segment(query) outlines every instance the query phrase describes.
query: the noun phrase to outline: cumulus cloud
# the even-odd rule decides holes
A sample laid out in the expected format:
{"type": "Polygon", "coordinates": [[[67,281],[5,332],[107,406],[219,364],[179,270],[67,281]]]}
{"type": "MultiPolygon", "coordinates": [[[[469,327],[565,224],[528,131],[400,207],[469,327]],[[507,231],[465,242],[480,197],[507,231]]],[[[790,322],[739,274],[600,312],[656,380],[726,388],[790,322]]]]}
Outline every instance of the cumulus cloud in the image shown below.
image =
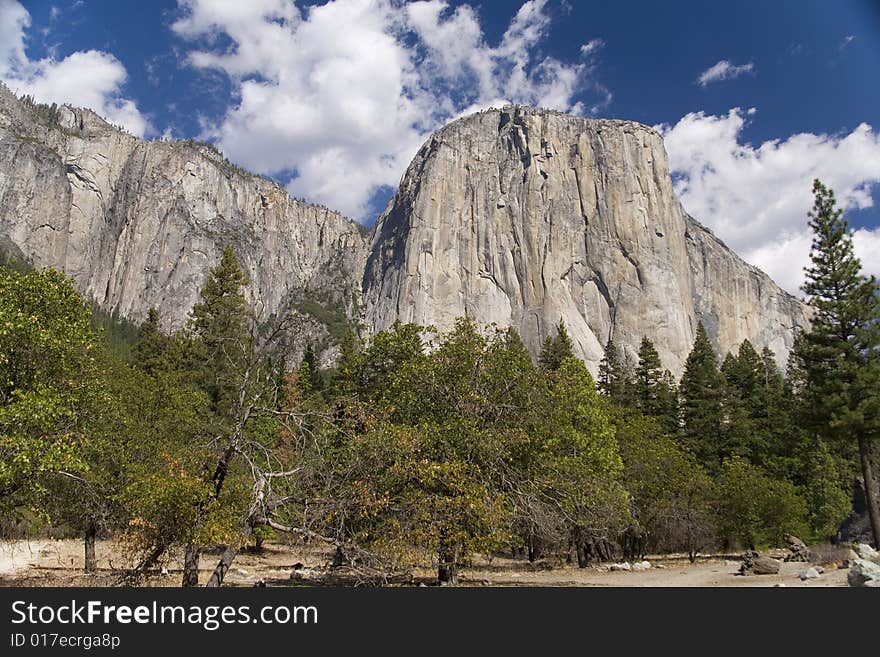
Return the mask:
{"type": "Polygon", "coordinates": [[[31,18],[26,9],[16,0],[0,0],[0,78],[17,93],[31,95],[40,103],[63,103],[90,108],[114,124],[121,125],[137,136],[142,136],[149,131],[149,123],[132,100],[122,97],[122,87],[128,77],[124,67],[112,54],[95,50],[75,52],[60,60],[50,57],[32,61],[27,57],[25,45],[26,32],[31,24],[31,18]]]}
{"type": "MultiPolygon", "coordinates": [[[[487,43],[477,11],[467,4],[452,8],[442,0],[402,3],[398,0],[338,0],[302,8],[287,0],[250,0],[244,3],[215,0],[179,0],[181,16],[171,27],[176,34],[191,44],[187,62],[196,68],[224,73],[232,83],[236,98],[218,124],[207,128],[204,137],[217,141],[229,158],[257,172],[286,179],[289,192],[327,205],[359,219],[367,219],[371,197],[383,186],[395,186],[412,156],[430,132],[460,114],[515,101],[583,113],[591,111],[572,99],[591,84],[591,65],[586,51],[579,61],[567,63],[537,53],[551,23],[544,0],[523,2],[498,43],[487,43]]],[[[610,94],[596,84],[592,85],[599,102],[609,102],[610,94]]]]}
{"type": "Polygon", "coordinates": [[[732,64],[729,60],[721,60],[703,72],[698,77],[696,83],[705,88],[709,84],[715,82],[729,79],[733,79],[754,71],[754,63],[750,63],[739,65],[732,64]]]}
{"type": "MultiPolygon", "coordinates": [[[[831,135],[806,133],[796,134],[784,140],[769,140],[757,146],[740,142],[745,123],[756,113],[735,108],[725,115],[713,116],[700,112],[687,114],[674,126],[656,126],[664,135],[676,192],[690,214],[706,225],[748,261],[764,270],[781,285],[796,294],[803,281],[803,267],[807,265],[811,239],[807,223],[807,213],[812,205],[812,180],[817,177],[834,190],[840,207],[848,210],[873,207],[872,189],[880,180],[880,136],[870,125],[863,123],[847,134],[831,135]]],[[[855,233],[855,245],[866,272],[880,275],[880,229],[862,229],[855,233]]]]}

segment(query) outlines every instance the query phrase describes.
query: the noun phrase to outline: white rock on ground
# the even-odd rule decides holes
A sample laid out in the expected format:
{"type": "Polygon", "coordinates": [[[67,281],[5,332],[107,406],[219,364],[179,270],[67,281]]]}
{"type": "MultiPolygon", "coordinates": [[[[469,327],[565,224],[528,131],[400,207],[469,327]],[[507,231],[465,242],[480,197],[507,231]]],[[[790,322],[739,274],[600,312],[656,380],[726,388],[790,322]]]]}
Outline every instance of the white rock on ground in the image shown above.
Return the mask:
{"type": "Polygon", "coordinates": [[[880,565],[865,559],[857,559],[851,566],[847,575],[847,580],[850,587],[880,587],[880,565]]]}
{"type": "Polygon", "coordinates": [[[880,553],[867,543],[856,543],[853,547],[855,552],[859,558],[875,562],[876,563],[880,557],[880,553]]]}
{"type": "Polygon", "coordinates": [[[799,578],[803,581],[814,579],[818,579],[821,575],[817,568],[811,567],[804,571],[799,574],[799,578]]]}

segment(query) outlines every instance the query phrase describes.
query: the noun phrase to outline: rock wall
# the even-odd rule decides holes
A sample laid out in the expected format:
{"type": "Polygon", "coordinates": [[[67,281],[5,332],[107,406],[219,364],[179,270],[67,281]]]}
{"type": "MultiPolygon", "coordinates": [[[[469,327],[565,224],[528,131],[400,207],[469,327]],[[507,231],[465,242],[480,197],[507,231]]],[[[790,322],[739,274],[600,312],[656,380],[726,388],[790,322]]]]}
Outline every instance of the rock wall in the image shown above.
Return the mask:
{"type": "Polygon", "coordinates": [[[251,281],[247,296],[261,320],[286,312],[309,299],[359,321],[369,335],[399,320],[449,329],[459,315],[517,328],[534,354],[560,319],[566,323],[579,353],[595,373],[605,343],[610,336],[634,359],[642,334],[652,337],[667,368],[680,375],[699,321],[703,321],[722,354],[747,338],[760,348],[768,345],[782,362],[793,342],[793,328],[807,324],[807,308],[742,260],[685,213],[674,195],[661,136],[652,129],[632,122],[587,119],[516,106],[465,117],[436,132],[420,150],[401,181],[400,189],[367,239],[355,223],[330,210],[295,200],[275,183],[240,170],[205,143],[137,140],[87,110],[34,106],[0,87],[0,248],[35,264],[64,270],[83,293],[109,311],[138,322],[152,305],[160,309],[166,328],[182,327],[208,272],[225,246],[232,245],[251,281]]]}
{"type": "Polygon", "coordinates": [[[633,358],[645,333],[654,340],[665,366],[680,375],[701,319],[723,354],[748,338],[759,348],[768,346],[783,360],[792,344],[793,328],[807,322],[806,308],[754,267],[749,266],[685,213],[673,191],[661,136],[651,128],[631,122],[583,119],[553,112],[513,106],[465,117],[440,130],[422,147],[402,180],[399,192],[376,226],[363,280],[366,324],[375,332],[397,319],[447,329],[460,315],[516,327],[533,353],[561,319],[566,323],[577,350],[595,372],[609,336],[633,358]]]}
{"type": "Polygon", "coordinates": [[[0,246],[38,266],[52,266],[68,273],[82,292],[106,309],[137,322],[143,319],[151,305],[160,309],[167,328],[182,327],[210,268],[215,265],[224,246],[232,245],[251,281],[247,297],[262,320],[313,294],[352,311],[365,243],[358,225],[335,212],[295,200],[275,183],[235,168],[209,146],[192,142],[141,141],[109,125],[90,111],[61,106],[53,112],[43,108],[30,108],[5,90],[0,90],[0,246]]]}

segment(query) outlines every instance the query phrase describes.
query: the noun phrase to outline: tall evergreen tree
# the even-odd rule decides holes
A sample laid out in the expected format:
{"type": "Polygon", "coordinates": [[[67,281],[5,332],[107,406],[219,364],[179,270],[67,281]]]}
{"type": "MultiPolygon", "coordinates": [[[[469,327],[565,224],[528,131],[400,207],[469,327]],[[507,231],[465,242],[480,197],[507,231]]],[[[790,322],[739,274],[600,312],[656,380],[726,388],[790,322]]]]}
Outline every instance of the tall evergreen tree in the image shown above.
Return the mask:
{"type": "Polygon", "coordinates": [[[656,387],[656,415],[660,420],[666,432],[673,435],[678,432],[680,425],[680,408],[678,388],[673,374],[668,370],[664,371],[656,387]]]}
{"type": "Polygon", "coordinates": [[[550,371],[554,371],[558,369],[565,358],[574,356],[573,344],[564,323],[561,319],[556,328],[556,335],[547,337],[543,344],[542,350],[539,356],[539,364],[546,369],[550,371]]]}
{"type": "Polygon", "coordinates": [[[635,399],[637,405],[644,414],[652,416],[657,415],[657,388],[661,381],[663,373],[662,364],[658,353],[652,341],[647,337],[643,337],[641,341],[638,356],[638,360],[635,371],[634,387],[635,399]]]}
{"type": "Polygon", "coordinates": [[[722,460],[729,456],[745,457],[752,462],[754,431],[754,424],[750,412],[747,394],[740,385],[744,380],[750,380],[754,378],[745,374],[739,356],[729,352],[721,365],[721,372],[724,378],[722,401],[723,412],[722,435],[719,458],[722,460]]]}
{"type": "Polygon", "coordinates": [[[712,471],[716,471],[722,462],[721,435],[723,379],[718,368],[717,358],[713,347],[703,325],[699,322],[694,345],[687,359],[680,386],[682,421],[681,433],[684,444],[696,455],[700,462],[712,471]]]}
{"type": "Polygon", "coordinates": [[[190,323],[195,339],[194,366],[197,370],[201,385],[207,393],[215,410],[222,414],[230,408],[238,378],[251,351],[250,319],[242,288],[249,283],[231,247],[226,247],[217,266],[213,268],[201,291],[201,300],[192,308],[190,323]]]}
{"type": "Polygon", "coordinates": [[[857,442],[867,499],[868,513],[875,543],[880,546],[880,519],[872,463],[872,450],[880,436],[880,289],[876,279],[862,274],[860,261],[854,253],[851,230],[836,205],[834,193],[816,179],[813,185],[814,201],[809,223],[814,235],[811,253],[811,265],[806,270],[806,281],[803,288],[816,312],[810,329],[798,344],[797,358],[804,377],[805,407],[814,428],[829,441],[843,437],[857,442]]]}
{"type": "Polygon", "coordinates": [[[629,372],[625,362],[613,340],[610,337],[605,346],[603,358],[599,365],[598,380],[598,390],[613,401],[624,406],[630,403],[631,382],[629,372]]]}
{"type": "Polygon", "coordinates": [[[163,332],[160,326],[160,316],[157,309],[150,307],[147,317],[138,329],[137,341],[133,350],[133,364],[138,368],[148,374],[154,376],[159,373],[175,369],[180,366],[180,349],[174,337],[163,332]]]}

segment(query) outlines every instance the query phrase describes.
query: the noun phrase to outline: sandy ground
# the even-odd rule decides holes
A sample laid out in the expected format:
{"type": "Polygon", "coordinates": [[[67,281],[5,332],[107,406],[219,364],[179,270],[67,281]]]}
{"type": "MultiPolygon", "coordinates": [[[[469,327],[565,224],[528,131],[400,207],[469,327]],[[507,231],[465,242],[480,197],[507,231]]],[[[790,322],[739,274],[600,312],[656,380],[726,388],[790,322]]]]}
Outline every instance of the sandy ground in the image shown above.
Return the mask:
{"type": "MultiPolygon", "coordinates": [[[[583,569],[563,564],[531,564],[510,559],[495,558],[490,562],[479,558],[461,574],[461,584],[475,586],[600,586],[623,587],[770,587],[780,585],[788,587],[846,587],[846,570],[826,565],[826,572],[818,579],[803,581],[798,577],[810,564],[783,563],[778,575],[738,576],[739,560],[707,557],[693,564],[679,555],[648,557],[653,568],[641,572],[610,571],[607,564],[583,569]]],[[[82,542],[73,540],[0,541],[0,586],[110,586],[117,582],[122,568],[128,566],[116,545],[110,541],[99,541],[97,547],[99,573],[86,576],[82,571],[82,542]]],[[[260,554],[241,553],[227,576],[226,585],[253,586],[261,580],[270,586],[311,585],[352,585],[360,582],[357,574],[330,575],[329,566],[331,554],[327,550],[271,544],[260,554]]],[[[179,559],[169,562],[167,570],[150,578],[145,584],[149,586],[177,586],[180,580],[179,559]]],[[[205,582],[216,562],[215,555],[205,554],[202,559],[201,581],[205,582]]],[[[434,575],[428,568],[414,573],[412,584],[431,583],[434,575]]]]}

